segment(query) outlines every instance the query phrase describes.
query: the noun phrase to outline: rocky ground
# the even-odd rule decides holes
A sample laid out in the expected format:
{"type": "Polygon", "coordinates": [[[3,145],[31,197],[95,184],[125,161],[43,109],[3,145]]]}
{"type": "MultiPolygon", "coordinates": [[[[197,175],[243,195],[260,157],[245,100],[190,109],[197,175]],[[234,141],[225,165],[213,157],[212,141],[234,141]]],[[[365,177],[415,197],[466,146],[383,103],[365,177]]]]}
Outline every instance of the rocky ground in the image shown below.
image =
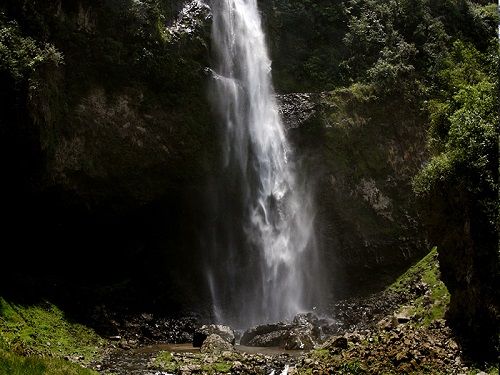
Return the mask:
{"type": "Polygon", "coordinates": [[[102,373],[123,374],[247,374],[283,375],[290,374],[475,374],[498,374],[498,368],[491,364],[470,364],[444,318],[450,295],[440,280],[436,254],[434,250],[386,290],[370,297],[337,302],[331,306],[330,318],[321,318],[312,313],[300,314],[292,321],[254,327],[244,332],[241,337],[229,327],[213,325],[197,326],[198,322],[194,317],[177,320],[158,320],[147,314],[133,318],[131,322],[115,322],[116,348],[108,353],[107,359],[93,366],[102,373]],[[193,343],[179,346],[155,346],[143,347],[144,343],[154,343],[157,336],[164,341],[193,343]],[[165,340],[165,331],[170,339],[165,340]],[[241,345],[235,345],[238,340],[241,345]]]}

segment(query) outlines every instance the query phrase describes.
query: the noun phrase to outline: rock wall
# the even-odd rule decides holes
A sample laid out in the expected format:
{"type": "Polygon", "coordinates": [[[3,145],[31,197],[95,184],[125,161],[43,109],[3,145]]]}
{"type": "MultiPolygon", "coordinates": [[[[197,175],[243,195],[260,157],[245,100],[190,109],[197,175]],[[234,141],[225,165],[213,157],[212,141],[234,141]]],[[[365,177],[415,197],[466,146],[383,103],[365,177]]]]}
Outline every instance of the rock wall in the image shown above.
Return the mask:
{"type": "Polygon", "coordinates": [[[6,241],[10,243],[6,261],[21,265],[3,275],[9,282],[3,284],[2,289],[24,289],[25,294],[56,293],[64,302],[74,299],[76,305],[89,298],[94,303],[104,302],[111,296],[125,305],[164,308],[173,311],[197,304],[203,294],[201,266],[195,262],[203,222],[206,180],[213,171],[217,157],[217,132],[206,93],[209,35],[209,15],[207,7],[201,2],[165,1],[142,2],[128,1],[78,1],[70,4],[59,1],[18,3],[9,1],[1,6],[3,26],[13,25],[21,40],[12,50],[48,45],[61,57],[61,62],[35,65],[16,81],[10,71],[2,71],[2,97],[6,97],[5,108],[0,115],[2,156],[5,183],[1,192],[4,217],[8,224],[3,229],[6,241]],[[64,294],[73,292],[75,298],[64,298],[64,294]]]}
{"type": "MultiPolygon", "coordinates": [[[[217,122],[211,111],[207,93],[208,76],[205,68],[210,65],[209,37],[210,17],[208,9],[201,1],[80,1],[70,4],[53,0],[42,5],[29,1],[23,6],[12,0],[3,7],[7,19],[17,21],[20,32],[40,44],[51,43],[64,60],[60,64],[45,64],[24,79],[27,84],[8,83],[8,110],[1,113],[2,129],[9,135],[2,140],[7,183],[2,192],[10,221],[5,231],[14,244],[11,261],[20,263],[28,256],[27,268],[50,283],[98,284],[101,292],[84,291],[82,297],[102,301],[111,296],[126,304],[165,306],[172,310],[187,307],[203,308],[205,281],[198,254],[203,250],[202,233],[207,230],[207,183],[219,170],[217,122]]],[[[286,1],[262,4],[268,27],[278,92],[300,91],[295,94],[281,96],[283,114],[307,177],[303,182],[316,191],[318,237],[337,297],[362,293],[383,287],[427,248],[420,231],[410,187],[411,178],[425,158],[423,117],[416,105],[399,97],[378,98],[369,87],[356,86],[313,95],[307,90],[332,90],[332,80],[323,87],[321,77],[314,75],[324,68],[306,69],[329,37],[341,39],[343,32],[340,9],[335,25],[313,49],[304,48],[325,25],[315,23],[315,32],[302,33],[290,28],[297,22],[286,1]],[[291,48],[298,40],[303,48],[291,48]],[[297,76],[295,66],[305,70],[297,76]]],[[[310,11],[298,2],[292,2],[306,13],[310,11]]]]}
{"type": "Polygon", "coordinates": [[[287,96],[289,105],[285,107],[285,119],[290,125],[289,132],[302,157],[300,163],[305,170],[307,183],[316,193],[318,243],[322,250],[328,266],[335,297],[341,297],[372,292],[387,285],[409,265],[427,251],[428,247],[419,219],[411,186],[412,178],[426,158],[425,145],[425,119],[416,108],[402,106],[399,98],[377,98],[369,86],[355,86],[348,89],[339,89],[329,93],[302,95],[292,94],[287,96]],[[298,122],[293,110],[288,117],[286,107],[295,109],[304,107],[309,116],[298,122]]]}

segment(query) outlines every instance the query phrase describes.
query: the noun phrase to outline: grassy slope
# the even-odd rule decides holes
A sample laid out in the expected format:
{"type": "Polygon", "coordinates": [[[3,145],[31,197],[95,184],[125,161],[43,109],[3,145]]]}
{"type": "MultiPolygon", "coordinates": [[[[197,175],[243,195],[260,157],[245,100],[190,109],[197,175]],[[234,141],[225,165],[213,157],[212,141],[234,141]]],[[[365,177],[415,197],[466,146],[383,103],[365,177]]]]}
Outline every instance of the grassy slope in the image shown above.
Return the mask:
{"type": "Polygon", "coordinates": [[[68,322],[62,311],[55,306],[48,303],[36,306],[23,306],[10,303],[0,297],[0,374],[22,374],[26,375],[37,374],[73,374],[78,375],[95,374],[95,372],[84,368],[80,365],[63,359],[67,357],[84,365],[93,360],[101,351],[106,342],[90,329],[82,325],[68,322]]]}
{"type": "Polygon", "coordinates": [[[417,297],[409,308],[402,307],[406,310],[406,313],[413,316],[413,320],[419,325],[428,325],[433,321],[437,319],[443,319],[450,300],[450,295],[445,285],[440,279],[440,274],[437,256],[437,248],[433,248],[430,253],[409,269],[402,275],[389,287],[389,291],[402,293],[411,286],[419,282],[427,284],[429,288],[429,292],[421,296],[417,297]]]}

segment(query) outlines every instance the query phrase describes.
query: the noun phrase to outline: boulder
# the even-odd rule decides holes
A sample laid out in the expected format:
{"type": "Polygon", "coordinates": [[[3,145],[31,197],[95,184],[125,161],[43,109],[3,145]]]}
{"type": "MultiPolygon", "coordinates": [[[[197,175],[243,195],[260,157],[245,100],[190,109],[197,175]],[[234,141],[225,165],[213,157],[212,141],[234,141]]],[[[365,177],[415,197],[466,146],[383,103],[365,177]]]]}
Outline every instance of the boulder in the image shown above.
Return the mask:
{"type": "Polygon", "coordinates": [[[297,315],[291,323],[279,323],[260,325],[247,330],[243,335],[240,341],[242,345],[257,347],[281,347],[290,350],[308,350],[313,349],[316,344],[321,341],[322,332],[321,325],[325,323],[312,313],[302,313],[297,315]]]}
{"type": "Polygon", "coordinates": [[[242,346],[243,345],[254,347],[284,347],[289,337],[289,330],[276,330],[278,331],[269,332],[261,335],[257,335],[248,341],[242,342],[242,346]]]}
{"type": "Polygon", "coordinates": [[[224,339],[220,336],[216,334],[210,334],[204,341],[200,349],[201,353],[221,353],[234,350],[233,345],[224,339]]]}
{"type": "Polygon", "coordinates": [[[233,345],[235,344],[235,333],[229,326],[210,324],[212,325],[204,325],[197,329],[195,331],[193,335],[193,347],[202,347],[204,342],[212,333],[217,335],[230,344],[233,345]]]}
{"type": "Polygon", "coordinates": [[[240,341],[241,345],[259,347],[284,346],[285,342],[286,336],[288,332],[292,327],[291,325],[283,323],[274,323],[272,324],[268,324],[256,326],[251,328],[244,332],[240,341]]]}

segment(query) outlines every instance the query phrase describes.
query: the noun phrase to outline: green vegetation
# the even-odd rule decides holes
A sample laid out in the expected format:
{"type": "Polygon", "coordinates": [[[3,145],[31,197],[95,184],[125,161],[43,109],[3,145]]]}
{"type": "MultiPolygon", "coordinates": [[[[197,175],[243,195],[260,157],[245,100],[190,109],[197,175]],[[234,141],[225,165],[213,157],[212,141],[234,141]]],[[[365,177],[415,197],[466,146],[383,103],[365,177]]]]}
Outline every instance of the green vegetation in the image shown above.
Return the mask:
{"type": "MultiPolygon", "coordinates": [[[[464,349],[470,348],[478,354],[496,358],[500,345],[493,332],[498,332],[500,294],[498,288],[500,269],[498,251],[499,112],[500,94],[499,82],[498,7],[494,1],[414,0],[351,0],[339,3],[286,0],[276,0],[268,22],[275,55],[282,65],[275,64],[277,87],[284,91],[331,91],[325,102],[323,131],[317,131],[311,140],[325,140],[324,152],[320,161],[334,178],[321,195],[321,201],[335,225],[333,237],[339,238],[347,257],[354,257],[363,242],[352,244],[341,233],[349,233],[350,239],[361,232],[367,247],[375,248],[378,240],[388,238],[382,246],[386,247],[391,238],[417,236],[426,224],[431,244],[438,247],[442,278],[450,293],[448,317],[452,326],[464,335],[464,349]],[[390,198],[390,208],[375,215],[367,204],[358,198],[361,178],[369,179],[374,192],[390,198]],[[417,206],[422,209],[416,224],[404,222],[417,206]],[[354,229],[353,221],[363,230],[354,229]],[[290,35],[289,30],[299,30],[290,35]]],[[[430,298],[443,301],[433,306],[429,316],[422,316],[423,323],[443,314],[447,296],[439,287],[430,298]]],[[[424,247],[423,242],[413,245],[416,253],[424,247]]],[[[384,262],[390,263],[389,258],[384,252],[384,262]]]]}
{"type": "Polygon", "coordinates": [[[338,370],[339,372],[337,373],[344,375],[353,374],[351,375],[357,374],[361,374],[366,373],[366,370],[364,366],[358,361],[352,361],[344,363],[343,363],[338,370]]]}
{"type": "Polygon", "coordinates": [[[497,286],[500,279],[500,264],[498,256],[498,234],[499,152],[498,148],[500,99],[498,75],[499,57],[499,47],[497,39],[492,39],[488,49],[479,50],[477,44],[456,40],[449,54],[442,61],[442,66],[436,76],[437,91],[428,103],[431,125],[429,131],[428,144],[432,157],[415,178],[413,185],[423,207],[431,241],[438,246],[441,266],[451,297],[449,320],[462,336],[465,347],[478,357],[496,358],[500,346],[498,334],[500,295],[497,286]]]}
{"type": "Polygon", "coordinates": [[[12,304],[0,297],[0,335],[7,348],[18,354],[27,355],[34,355],[73,356],[84,357],[84,361],[88,362],[96,356],[105,343],[94,331],[82,325],[68,322],[61,310],[49,303],[38,306],[24,306],[12,304]]]}
{"type": "Polygon", "coordinates": [[[467,375],[476,375],[481,372],[483,372],[489,375],[499,375],[499,369],[498,365],[496,366],[489,367],[482,369],[472,369],[467,372],[467,375]]]}
{"type": "Polygon", "coordinates": [[[450,300],[450,295],[445,285],[440,278],[437,248],[433,248],[430,253],[400,276],[387,290],[399,293],[403,293],[413,285],[422,282],[429,288],[429,292],[422,296],[417,297],[409,309],[405,309],[405,313],[410,315],[421,325],[427,326],[436,319],[443,319],[450,300]]]}
{"type": "Polygon", "coordinates": [[[439,72],[438,76],[444,89],[443,94],[429,102],[431,125],[429,132],[429,146],[435,155],[414,181],[415,190],[420,196],[448,193],[453,185],[459,186],[462,192],[474,195],[478,200],[492,228],[495,226],[497,215],[496,192],[498,188],[498,125],[499,118],[498,99],[498,78],[496,70],[498,66],[498,47],[492,46],[488,54],[482,54],[473,45],[457,41],[450,55],[444,62],[446,67],[439,72]]]}
{"type": "Polygon", "coordinates": [[[311,357],[314,359],[321,360],[325,360],[329,358],[330,356],[330,351],[327,349],[315,349],[311,351],[311,357]]]}
{"type": "Polygon", "coordinates": [[[42,357],[25,357],[0,349],[0,373],[4,375],[97,375],[97,372],[84,368],[77,364],[66,361],[62,359],[42,357]]]}
{"type": "Polygon", "coordinates": [[[411,0],[395,1],[371,0],[367,1],[351,0],[340,2],[301,0],[275,0],[272,5],[263,5],[268,18],[267,23],[274,56],[277,86],[283,91],[317,91],[331,90],[357,82],[373,82],[382,93],[394,92],[410,96],[425,94],[428,87],[433,85],[434,74],[440,70],[441,61],[446,55],[453,41],[459,39],[473,43],[483,49],[494,35],[492,31],[496,28],[497,14],[493,1],[411,0]]]}
{"type": "Polygon", "coordinates": [[[68,322],[62,311],[55,306],[48,303],[37,306],[23,306],[10,303],[0,297],[0,374],[57,374],[77,375],[94,374],[94,372],[83,368],[79,365],[63,359],[65,357],[84,363],[88,363],[98,355],[103,348],[105,342],[90,329],[78,324],[68,322]]]}
{"type": "Polygon", "coordinates": [[[4,13],[0,8],[0,72],[8,72],[17,83],[23,79],[32,79],[35,73],[40,66],[44,64],[53,64],[57,66],[63,62],[62,54],[51,44],[43,44],[28,36],[23,36],[16,21],[8,21],[4,13]]]}

